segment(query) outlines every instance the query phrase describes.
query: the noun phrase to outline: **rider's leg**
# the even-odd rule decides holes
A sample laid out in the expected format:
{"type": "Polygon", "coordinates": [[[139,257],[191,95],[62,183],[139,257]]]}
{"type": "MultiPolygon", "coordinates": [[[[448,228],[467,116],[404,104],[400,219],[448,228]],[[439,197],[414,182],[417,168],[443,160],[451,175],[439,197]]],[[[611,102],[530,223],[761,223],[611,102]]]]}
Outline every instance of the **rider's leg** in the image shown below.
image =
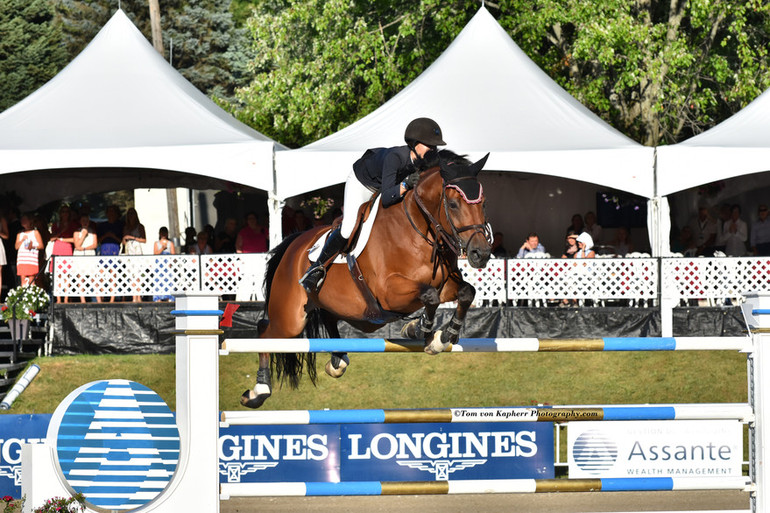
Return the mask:
{"type": "Polygon", "coordinates": [[[355,227],[357,213],[360,206],[371,198],[372,192],[357,180],[353,171],[351,172],[345,184],[342,224],[338,230],[333,230],[329,235],[318,259],[314,262],[300,280],[300,284],[309,292],[317,292],[322,284],[325,274],[324,264],[338,253],[343,250],[355,227]],[[347,211],[351,215],[344,215],[347,211]]]}

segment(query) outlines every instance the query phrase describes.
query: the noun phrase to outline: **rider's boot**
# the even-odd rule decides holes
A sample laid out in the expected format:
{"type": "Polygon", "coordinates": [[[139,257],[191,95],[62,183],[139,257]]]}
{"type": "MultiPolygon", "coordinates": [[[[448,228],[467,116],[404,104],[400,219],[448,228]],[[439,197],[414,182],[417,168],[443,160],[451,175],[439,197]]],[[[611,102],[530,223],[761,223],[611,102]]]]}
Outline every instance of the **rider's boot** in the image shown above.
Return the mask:
{"type": "Polygon", "coordinates": [[[348,240],[342,236],[339,229],[336,229],[331,231],[322,249],[319,257],[317,261],[313,262],[309,268],[299,281],[308,293],[319,292],[326,275],[325,263],[334,257],[345,248],[348,240]]]}

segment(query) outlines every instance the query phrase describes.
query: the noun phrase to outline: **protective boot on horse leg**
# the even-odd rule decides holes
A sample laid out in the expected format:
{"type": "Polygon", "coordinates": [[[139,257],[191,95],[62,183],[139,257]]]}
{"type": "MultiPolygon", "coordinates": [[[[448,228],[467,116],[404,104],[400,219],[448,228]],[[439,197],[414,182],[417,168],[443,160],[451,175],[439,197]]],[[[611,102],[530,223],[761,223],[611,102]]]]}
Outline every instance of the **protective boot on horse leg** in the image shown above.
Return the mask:
{"type": "Polygon", "coordinates": [[[425,340],[432,335],[436,312],[441,302],[438,290],[434,287],[429,287],[419,296],[424,306],[424,310],[420,317],[411,321],[403,326],[400,332],[402,337],[412,339],[421,339],[425,340]]]}
{"type": "Polygon", "coordinates": [[[326,275],[326,264],[332,260],[344,249],[348,242],[348,238],[342,236],[341,232],[341,228],[335,229],[330,232],[318,258],[308,269],[299,282],[308,293],[315,293],[319,291],[322,285],[326,275]]]}

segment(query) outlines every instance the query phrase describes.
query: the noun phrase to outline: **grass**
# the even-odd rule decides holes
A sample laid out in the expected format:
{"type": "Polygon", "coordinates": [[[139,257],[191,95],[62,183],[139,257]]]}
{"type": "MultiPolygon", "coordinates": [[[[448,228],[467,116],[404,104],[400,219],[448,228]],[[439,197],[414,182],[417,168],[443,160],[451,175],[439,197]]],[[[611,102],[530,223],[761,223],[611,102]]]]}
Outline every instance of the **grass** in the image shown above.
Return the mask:
{"type": "MultiPolygon", "coordinates": [[[[720,351],[716,352],[586,353],[456,353],[432,357],[424,354],[352,354],[350,367],[343,378],[334,381],[322,371],[328,356],[318,355],[319,380],[316,388],[304,378],[298,391],[274,386],[273,395],[265,405],[265,409],[304,409],[419,408],[448,407],[592,404],[747,402],[746,356],[739,353],[720,351]]],[[[144,384],[164,398],[171,408],[175,409],[174,355],[106,355],[102,356],[67,356],[40,358],[34,360],[42,369],[33,382],[6,413],[51,413],[68,394],[80,385],[100,379],[123,378],[144,384]]],[[[257,367],[256,355],[235,354],[220,358],[220,410],[241,410],[238,400],[243,391],[254,386],[257,367]]]]}

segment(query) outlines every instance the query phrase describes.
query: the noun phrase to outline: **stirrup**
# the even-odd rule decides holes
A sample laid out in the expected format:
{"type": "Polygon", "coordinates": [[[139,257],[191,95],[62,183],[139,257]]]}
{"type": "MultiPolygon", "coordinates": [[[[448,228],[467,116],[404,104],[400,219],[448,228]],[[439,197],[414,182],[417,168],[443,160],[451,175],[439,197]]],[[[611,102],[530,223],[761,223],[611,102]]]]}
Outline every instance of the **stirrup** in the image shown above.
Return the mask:
{"type": "Polygon", "coordinates": [[[326,275],[326,269],[322,264],[316,263],[309,268],[304,275],[300,278],[299,282],[308,293],[313,293],[319,291],[326,275]]]}

